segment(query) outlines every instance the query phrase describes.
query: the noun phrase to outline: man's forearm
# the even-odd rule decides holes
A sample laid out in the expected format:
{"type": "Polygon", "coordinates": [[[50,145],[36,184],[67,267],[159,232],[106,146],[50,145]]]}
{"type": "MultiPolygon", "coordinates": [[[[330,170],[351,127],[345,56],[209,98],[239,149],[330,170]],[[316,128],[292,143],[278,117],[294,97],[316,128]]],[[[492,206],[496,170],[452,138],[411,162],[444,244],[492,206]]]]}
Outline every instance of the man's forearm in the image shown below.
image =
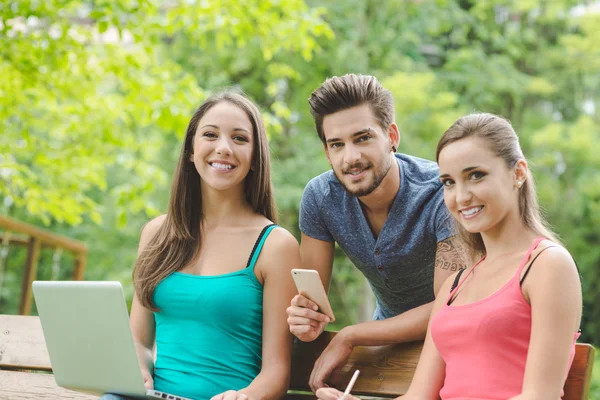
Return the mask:
{"type": "Polygon", "coordinates": [[[338,333],[344,341],[346,343],[351,346],[376,346],[402,342],[407,342],[419,340],[423,340],[426,334],[428,323],[432,308],[433,301],[405,312],[397,316],[383,320],[366,322],[346,327],[338,333]]]}

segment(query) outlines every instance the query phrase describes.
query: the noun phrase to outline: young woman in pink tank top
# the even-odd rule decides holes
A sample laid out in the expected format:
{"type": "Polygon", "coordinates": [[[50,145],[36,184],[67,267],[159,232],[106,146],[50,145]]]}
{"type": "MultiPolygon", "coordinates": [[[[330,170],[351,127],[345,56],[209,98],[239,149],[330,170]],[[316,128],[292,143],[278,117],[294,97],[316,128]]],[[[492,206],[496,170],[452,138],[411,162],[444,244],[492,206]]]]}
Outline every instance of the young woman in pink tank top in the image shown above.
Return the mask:
{"type": "MultiPolygon", "coordinates": [[[[492,114],[473,114],[458,119],[444,134],[437,146],[437,159],[444,188],[445,203],[457,222],[457,240],[476,262],[473,266],[452,276],[447,280],[437,296],[422,354],[410,388],[402,400],[485,400],[500,399],[523,400],[556,400],[562,397],[562,391],[573,357],[582,311],[582,294],[578,270],[570,254],[547,227],[540,213],[532,177],[515,132],[509,122],[492,114]]],[[[336,399],[342,394],[334,389],[322,389],[316,394],[322,399],[336,399]]]]}

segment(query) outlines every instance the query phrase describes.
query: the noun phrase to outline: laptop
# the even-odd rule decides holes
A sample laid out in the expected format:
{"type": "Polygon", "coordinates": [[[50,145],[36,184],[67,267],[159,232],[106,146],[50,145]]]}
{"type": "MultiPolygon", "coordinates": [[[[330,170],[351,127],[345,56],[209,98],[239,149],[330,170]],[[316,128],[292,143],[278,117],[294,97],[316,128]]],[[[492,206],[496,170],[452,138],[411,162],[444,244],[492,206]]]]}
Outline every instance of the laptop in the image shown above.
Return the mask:
{"type": "Polygon", "coordinates": [[[121,284],[116,282],[69,281],[34,281],[32,287],[55,379],[58,386],[68,389],[99,396],[108,393],[118,394],[138,399],[192,400],[186,398],[145,388],[129,323],[129,316],[121,284]]]}

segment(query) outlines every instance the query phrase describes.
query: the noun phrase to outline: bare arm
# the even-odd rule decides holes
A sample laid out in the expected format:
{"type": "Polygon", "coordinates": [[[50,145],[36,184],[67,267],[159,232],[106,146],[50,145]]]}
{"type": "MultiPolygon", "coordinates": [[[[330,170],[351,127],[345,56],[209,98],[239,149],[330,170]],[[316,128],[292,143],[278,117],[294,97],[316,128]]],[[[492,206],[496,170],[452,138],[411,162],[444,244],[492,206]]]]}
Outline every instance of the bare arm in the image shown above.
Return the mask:
{"type": "MultiPolygon", "coordinates": [[[[142,373],[144,377],[145,384],[147,388],[153,388],[153,371],[154,359],[153,352],[155,337],[155,324],[153,312],[144,307],[140,302],[136,293],[134,293],[130,316],[130,324],[142,373]]],[[[140,241],[138,248],[138,257],[158,231],[166,216],[160,216],[146,224],[142,230],[140,241]]]]}
{"type": "MultiPolygon", "coordinates": [[[[445,364],[433,342],[429,328],[423,348],[414,376],[407,394],[398,398],[404,400],[437,400],[444,380],[445,372],[445,364]]],[[[319,388],[316,393],[318,398],[324,400],[336,400],[342,397],[343,393],[336,389],[332,388],[319,388]]],[[[431,314],[431,319],[441,308],[448,296],[438,296],[433,306],[431,314]]],[[[449,293],[454,276],[452,276],[442,286],[441,293],[449,293]]],[[[359,398],[353,396],[348,396],[346,400],[355,400],[359,398]]]]}
{"type": "Polygon", "coordinates": [[[291,269],[300,267],[300,255],[297,241],[290,233],[281,228],[276,228],[271,234],[266,242],[257,264],[258,271],[262,275],[264,284],[263,295],[263,311],[262,364],[261,371],[248,387],[239,391],[245,394],[251,399],[276,399],[283,398],[287,390],[289,384],[291,357],[292,337],[288,330],[285,311],[296,291],[291,274],[291,269]]]}
{"type": "Polygon", "coordinates": [[[531,400],[559,398],[564,384],[575,335],[580,324],[582,309],[582,300],[581,285],[576,267],[568,252],[561,248],[551,248],[543,252],[533,265],[522,286],[524,297],[530,301],[532,312],[532,327],[530,343],[527,359],[522,394],[513,399],[531,400]]]}
{"type": "MultiPolygon", "coordinates": [[[[289,330],[299,339],[306,342],[315,340],[324,330],[329,320],[324,314],[316,311],[317,307],[315,303],[300,295],[296,295],[292,300],[290,305],[286,310],[288,317],[287,321],[289,326],[289,330]]],[[[302,233],[300,249],[301,268],[317,270],[327,292],[332,273],[334,252],[334,242],[329,242],[315,239],[302,233]]]]}
{"type": "Polygon", "coordinates": [[[153,313],[149,310],[142,306],[135,293],[132,305],[130,319],[130,324],[135,344],[137,355],[147,388],[153,388],[153,373],[154,360],[153,351],[155,335],[155,326],[153,313]],[[147,385],[149,381],[152,385],[147,385]]]}
{"type": "Polygon", "coordinates": [[[313,238],[302,233],[301,238],[300,252],[301,262],[301,268],[306,269],[314,269],[318,271],[326,291],[329,290],[333,266],[334,252],[334,242],[328,242],[313,238]]]}
{"type": "MultiPolygon", "coordinates": [[[[334,370],[344,365],[355,346],[376,346],[402,342],[406,342],[425,339],[428,324],[434,302],[431,302],[412,309],[394,317],[379,321],[370,321],[347,327],[341,330],[329,344],[315,364],[309,383],[314,393],[318,389],[326,385],[326,381],[334,370]]],[[[452,269],[457,270],[466,266],[462,252],[456,249],[451,240],[448,239],[438,243],[436,250],[436,266],[434,270],[434,295],[438,292],[443,283],[452,273],[452,269]]]]}

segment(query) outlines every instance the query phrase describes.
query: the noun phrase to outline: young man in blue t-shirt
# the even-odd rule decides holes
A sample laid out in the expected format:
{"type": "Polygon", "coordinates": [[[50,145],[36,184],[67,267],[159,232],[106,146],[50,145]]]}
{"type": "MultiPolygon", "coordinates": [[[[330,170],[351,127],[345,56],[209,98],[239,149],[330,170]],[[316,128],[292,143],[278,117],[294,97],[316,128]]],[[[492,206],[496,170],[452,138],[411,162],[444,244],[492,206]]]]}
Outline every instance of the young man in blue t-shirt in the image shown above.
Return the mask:
{"type": "MultiPolygon", "coordinates": [[[[314,392],[323,386],[333,371],[347,361],[354,346],[373,346],[424,339],[434,298],[445,279],[460,268],[466,267],[463,255],[451,243],[452,221],[443,201],[443,190],[436,164],[431,161],[395,153],[401,137],[394,119],[394,104],[392,94],[382,87],[375,77],[350,74],[328,79],[312,93],[309,102],[319,136],[324,144],[325,152],[332,169],[312,179],[304,191],[300,211],[302,267],[318,270],[325,287],[329,287],[336,242],[368,280],[376,297],[377,305],[373,321],[345,327],[334,338],[316,362],[309,383],[314,392]]],[[[290,331],[302,341],[312,341],[322,333],[328,321],[326,316],[314,310],[315,304],[298,294],[287,309],[290,331]]]]}

